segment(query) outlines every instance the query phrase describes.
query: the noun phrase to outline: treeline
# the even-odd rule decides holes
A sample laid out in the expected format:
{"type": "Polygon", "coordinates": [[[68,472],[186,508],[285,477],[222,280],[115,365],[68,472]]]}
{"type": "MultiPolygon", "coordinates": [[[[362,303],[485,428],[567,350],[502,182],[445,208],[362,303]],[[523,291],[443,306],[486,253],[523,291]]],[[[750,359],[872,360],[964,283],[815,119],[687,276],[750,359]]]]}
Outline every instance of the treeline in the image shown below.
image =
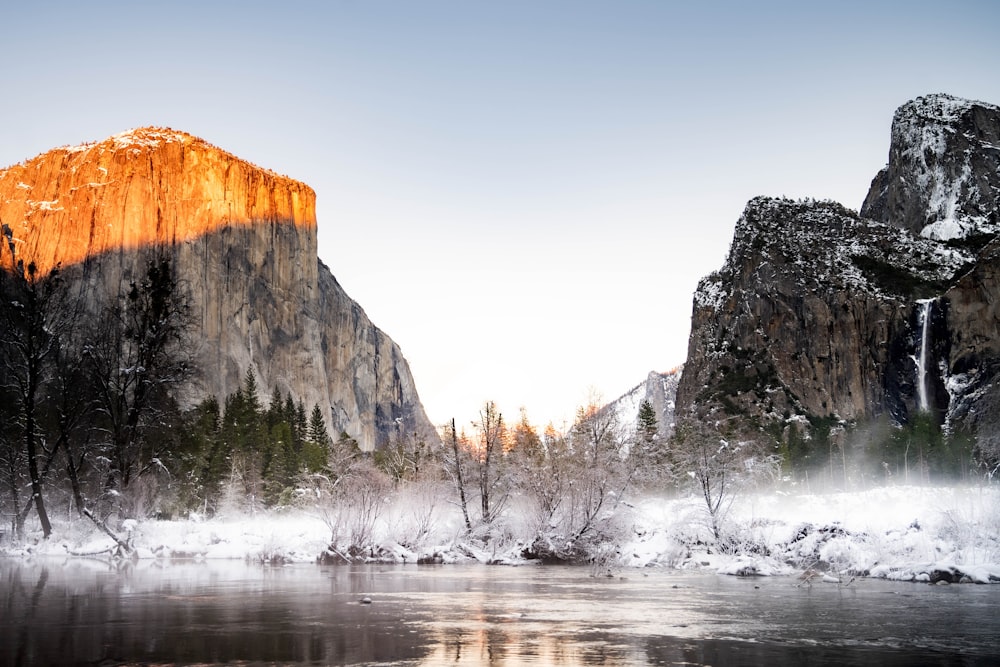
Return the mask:
{"type": "MultiPolygon", "coordinates": [[[[254,375],[248,370],[242,386],[221,404],[211,396],[191,410],[181,411],[173,394],[198,373],[190,354],[190,301],[168,258],[154,255],[145,264],[142,274],[124,283],[120,293],[105,303],[96,305],[83,282],[68,280],[58,268],[44,275],[33,264],[7,259],[8,269],[0,271],[0,475],[0,513],[13,534],[22,537],[26,519],[35,511],[44,537],[52,534],[51,512],[87,517],[105,529],[129,518],[170,515],[196,510],[212,514],[227,499],[233,504],[268,508],[288,501],[298,476],[326,469],[332,445],[318,404],[308,415],[303,404],[275,389],[266,408],[262,405],[254,375]]],[[[347,437],[341,446],[357,448],[347,437]]]]}
{"type": "Polygon", "coordinates": [[[524,415],[510,426],[491,402],[463,429],[450,424],[443,439],[430,442],[403,432],[377,451],[365,454],[347,434],[331,439],[319,405],[308,411],[301,401],[274,389],[266,401],[250,370],[239,389],[227,397],[208,397],[191,410],[182,411],[173,396],[197,374],[190,352],[191,309],[188,296],[169,259],[156,255],[107,303],[96,304],[84,281],[65,279],[59,269],[43,275],[32,265],[9,261],[14,269],[0,272],[0,334],[5,344],[0,349],[0,509],[13,534],[23,537],[26,519],[34,512],[44,537],[52,534],[51,512],[63,517],[87,517],[118,541],[125,520],[298,506],[322,517],[330,529],[330,548],[349,557],[371,547],[375,523],[390,498],[418,498],[409,506],[418,535],[428,533],[444,505],[460,509],[465,534],[493,545],[515,533],[529,536],[530,552],[540,557],[572,558],[610,537],[629,492],[639,484],[658,489],[672,473],[651,406],[644,404],[638,430],[630,431],[596,401],[579,411],[576,424],[564,435],[549,427],[539,434],[524,415]]]}
{"type": "Polygon", "coordinates": [[[549,425],[540,435],[522,410],[519,421],[508,427],[494,403],[485,403],[470,431],[457,429],[454,422],[446,429],[441,467],[455,491],[466,531],[494,538],[511,528],[509,512],[527,525],[521,525],[521,535],[530,542],[524,554],[542,559],[573,560],[592,556],[598,545],[613,543],[624,526],[619,519],[634,489],[662,489],[673,476],[674,464],[666,443],[658,439],[656,414],[648,402],[642,402],[637,429],[620,422],[619,415],[596,398],[578,410],[573,426],[563,435],[549,425]]]}
{"type": "MultiPolygon", "coordinates": [[[[266,408],[262,405],[255,376],[251,368],[246,373],[242,387],[226,398],[222,407],[215,397],[208,397],[184,418],[187,424],[174,457],[179,489],[172,501],[172,511],[199,510],[208,515],[215,514],[224,502],[251,509],[288,504],[300,476],[323,471],[328,465],[332,445],[319,405],[314,405],[308,418],[302,401],[296,403],[290,394],[283,396],[276,387],[266,408]]],[[[355,442],[345,437],[342,445],[357,449],[355,442]]]]}
{"type": "Polygon", "coordinates": [[[539,433],[522,409],[519,419],[510,425],[493,402],[485,402],[476,420],[459,427],[454,421],[443,429],[443,441],[429,444],[414,437],[403,437],[369,456],[332,442],[330,464],[318,474],[300,477],[292,502],[320,517],[330,529],[328,556],[339,561],[378,556],[375,537],[384,513],[395,506],[397,515],[391,523],[406,526],[393,538],[406,548],[419,552],[436,527],[459,515],[461,539],[485,549],[502,550],[517,542],[527,557],[564,561],[587,559],[622,536],[631,493],[638,488],[661,489],[672,476],[673,466],[667,455],[666,443],[659,440],[654,409],[645,403],[638,430],[621,423],[616,412],[604,408],[596,400],[578,410],[576,423],[564,434],[549,426],[539,433]]]}
{"type": "Polygon", "coordinates": [[[832,417],[812,418],[799,422],[774,435],[786,471],[799,480],[825,480],[835,487],[846,488],[883,483],[928,483],[934,481],[965,481],[978,477],[993,478],[997,468],[997,461],[977,447],[975,439],[965,432],[944,429],[932,413],[920,412],[911,416],[907,423],[898,425],[883,417],[859,424],[846,423],[832,417]]]}
{"type": "Polygon", "coordinates": [[[721,422],[700,421],[682,424],[669,441],[661,438],[653,406],[643,401],[635,424],[625,423],[596,397],[580,409],[567,432],[533,427],[524,411],[510,424],[490,401],[472,422],[448,424],[433,442],[400,431],[381,449],[366,454],[346,432],[330,438],[322,410],[273,389],[266,401],[251,370],[233,395],[207,398],[191,410],[181,410],[173,395],[198,372],[190,356],[191,308],[169,259],[153,256],[112,300],[96,306],[82,281],[66,280],[58,269],[42,276],[33,265],[14,262],[0,276],[0,513],[13,534],[23,536],[27,518],[35,511],[43,536],[52,534],[51,515],[88,518],[114,537],[124,520],[300,507],[320,517],[330,530],[330,552],[346,560],[372,553],[378,519],[391,503],[404,501],[410,531],[398,541],[417,547],[449,509],[460,518],[462,534],[484,546],[514,540],[524,544],[524,555],[562,560],[592,558],[604,545],[615,544],[628,523],[622,520],[636,493],[694,489],[704,502],[712,534],[721,546],[727,543],[725,513],[735,493],[753,483],[803,471],[827,470],[831,479],[893,477],[909,481],[939,472],[959,473],[969,468],[968,448],[944,437],[929,418],[853,441],[834,421],[812,423],[809,438],[791,433],[767,442],[741,439],[721,422]]]}

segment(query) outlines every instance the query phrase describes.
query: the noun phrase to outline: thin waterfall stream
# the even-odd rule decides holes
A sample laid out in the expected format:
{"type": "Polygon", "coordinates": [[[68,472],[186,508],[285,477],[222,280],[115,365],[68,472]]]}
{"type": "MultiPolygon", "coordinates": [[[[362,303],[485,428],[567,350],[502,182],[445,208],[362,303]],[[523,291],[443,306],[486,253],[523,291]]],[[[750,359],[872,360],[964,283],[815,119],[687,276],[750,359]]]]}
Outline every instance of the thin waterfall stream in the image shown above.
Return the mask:
{"type": "Polygon", "coordinates": [[[918,319],[921,329],[920,341],[915,358],[917,370],[917,386],[919,410],[925,412],[929,411],[927,371],[930,343],[930,324],[934,299],[922,299],[917,302],[920,307],[918,319]]]}

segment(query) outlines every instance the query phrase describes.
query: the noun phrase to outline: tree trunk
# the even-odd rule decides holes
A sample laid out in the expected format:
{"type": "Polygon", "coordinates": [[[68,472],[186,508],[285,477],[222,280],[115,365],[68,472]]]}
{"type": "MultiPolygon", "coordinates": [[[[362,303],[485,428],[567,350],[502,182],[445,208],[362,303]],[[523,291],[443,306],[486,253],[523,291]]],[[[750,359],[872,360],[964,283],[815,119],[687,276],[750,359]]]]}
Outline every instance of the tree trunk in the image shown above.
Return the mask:
{"type": "Polygon", "coordinates": [[[451,426],[452,443],[455,460],[456,483],[458,487],[461,507],[467,531],[471,532],[472,528],[468,512],[464,483],[462,478],[460,453],[457,438],[457,433],[454,419],[452,419],[451,426]]]}
{"type": "Polygon", "coordinates": [[[11,528],[14,534],[19,540],[23,538],[23,528],[24,520],[21,515],[17,481],[17,472],[12,462],[10,469],[10,490],[12,513],[12,521],[11,528]]]}
{"type": "Polygon", "coordinates": [[[77,512],[80,516],[84,516],[84,503],[78,472],[78,468],[74,459],[73,450],[70,444],[68,437],[65,441],[65,449],[67,465],[67,474],[70,480],[73,497],[77,512]]]}
{"type": "Polygon", "coordinates": [[[35,393],[37,386],[34,372],[29,371],[28,388],[25,404],[25,438],[32,495],[32,499],[40,521],[43,532],[43,537],[47,539],[51,533],[51,524],[47,515],[42,494],[41,476],[39,472],[37,446],[35,428],[35,393]]]}

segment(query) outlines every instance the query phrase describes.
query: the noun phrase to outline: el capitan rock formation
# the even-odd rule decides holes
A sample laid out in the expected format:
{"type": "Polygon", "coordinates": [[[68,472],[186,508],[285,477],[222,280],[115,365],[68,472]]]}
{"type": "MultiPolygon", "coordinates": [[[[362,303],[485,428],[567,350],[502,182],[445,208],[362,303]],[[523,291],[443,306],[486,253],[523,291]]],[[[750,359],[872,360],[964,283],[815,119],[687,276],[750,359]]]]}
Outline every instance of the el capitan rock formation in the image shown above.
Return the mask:
{"type": "Polygon", "coordinates": [[[188,134],[160,128],[142,128],[95,143],[56,149],[0,171],[0,220],[5,232],[2,260],[9,265],[11,248],[17,258],[34,262],[43,273],[61,264],[63,274],[74,282],[93,313],[124,284],[139,275],[150,252],[166,252],[193,300],[196,354],[201,373],[184,395],[190,402],[212,393],[221,399],[238,388],[248,367],[254,369],[262,389],[277,387],[309,405],[320,405],[334,436],[343,431],[356,438],[363,449],[371,449],[394,436],[405,434],[436,437],[421,405],[406,361],[396,343],[371,323],[359,305],[349,298],[317,255],[314,191],[304,184],[253,165],[188,134]]]}

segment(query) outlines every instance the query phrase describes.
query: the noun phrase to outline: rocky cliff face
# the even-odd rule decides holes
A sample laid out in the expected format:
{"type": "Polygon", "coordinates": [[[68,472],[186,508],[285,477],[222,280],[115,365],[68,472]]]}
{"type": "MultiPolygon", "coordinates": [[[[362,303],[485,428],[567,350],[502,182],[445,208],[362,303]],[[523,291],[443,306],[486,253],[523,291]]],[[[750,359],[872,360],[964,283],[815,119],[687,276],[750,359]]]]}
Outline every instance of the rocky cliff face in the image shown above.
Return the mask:
{"type": "Polygon", "coordinates": [[[185,133],[145,127],[97,143],[57,149],[0,172],[0,217],[9,245],[2,260],[9,264],[12,256],[35,263],[44,273],[61,264],[64,274],[75,281],[93,313],[124,284],[138,275],[151,252],[166,252],[175,259],[179,276],[192,295],[195,317],[196,356],[202,372],[183,398],[190,402],[212,393],[221,398],[237,390],[247,369],[253,367],[262,388],[275,387],[325,411],[333,435],[346,430],[367,450],[401,432],[433,437],[434,431],[422,409],[408,367],[397,345],[369,321],[360,307],[348,297],[316,254],[315,194],[307,185],[259,168],[185,133]]]}
{"type": "Polygon", "coordinates": [[[678,415],[684,419],[711,417],[728,422],[742,434],[779,438],[793,425],[825,419],[856,423],[884,415],[901,424],[923,411],[954,429],[968,429],[984,441],[1000,431],[995,384],[1000,368],[1000,312],[996,307],[1000,251],[996,241],[1000,191],[1000,108],[941,95],[919,98],[895,112],[889,163],[874,180],[860,215],[832,202],[752,199],[738,222],[728,259],[722,269],[702,280],[695,295],[688,358],[678,391],[678,415]]]}
{"type": "Polygon", "coordinates": [[[663,373],[651,371],[644,382],[637,385],[602,409],[613,410],[617,415],[618,423],[633,434],[637,428],[639,411],[642,401],[648,401],[653,408],[657,418],[657,434],[664,443],[672,435],[674,428],[674,417],[677,388],[681,375],[681,367],[663,373]]]}
{"type": "Polygon", "coordinates": [[[995,105],[964,100],[947,95],[929,95],[906,103],[897,110],[893,117],[889,161],[876,177],[860,211],[862,216],[888,223],[928,238],[946,240],[996,234],[1000,229],[1000,127],[1000,109],[995,105]]]}
{"type": "Polygon", "coordinates": [[[678,405],[731,415],[752,415],[774,423],[795,415],[853,420],[887,412],[902,420],[915,409],[914,373],[911,360],[919,308],[917,300],[935,294],[966,267],[965,255],[891,226],[862,218],[836,203],[758,198],[749,202],[740,221],[724,268],[702,280],[696,292],[687,364],[678,391],[678,405]]]}

